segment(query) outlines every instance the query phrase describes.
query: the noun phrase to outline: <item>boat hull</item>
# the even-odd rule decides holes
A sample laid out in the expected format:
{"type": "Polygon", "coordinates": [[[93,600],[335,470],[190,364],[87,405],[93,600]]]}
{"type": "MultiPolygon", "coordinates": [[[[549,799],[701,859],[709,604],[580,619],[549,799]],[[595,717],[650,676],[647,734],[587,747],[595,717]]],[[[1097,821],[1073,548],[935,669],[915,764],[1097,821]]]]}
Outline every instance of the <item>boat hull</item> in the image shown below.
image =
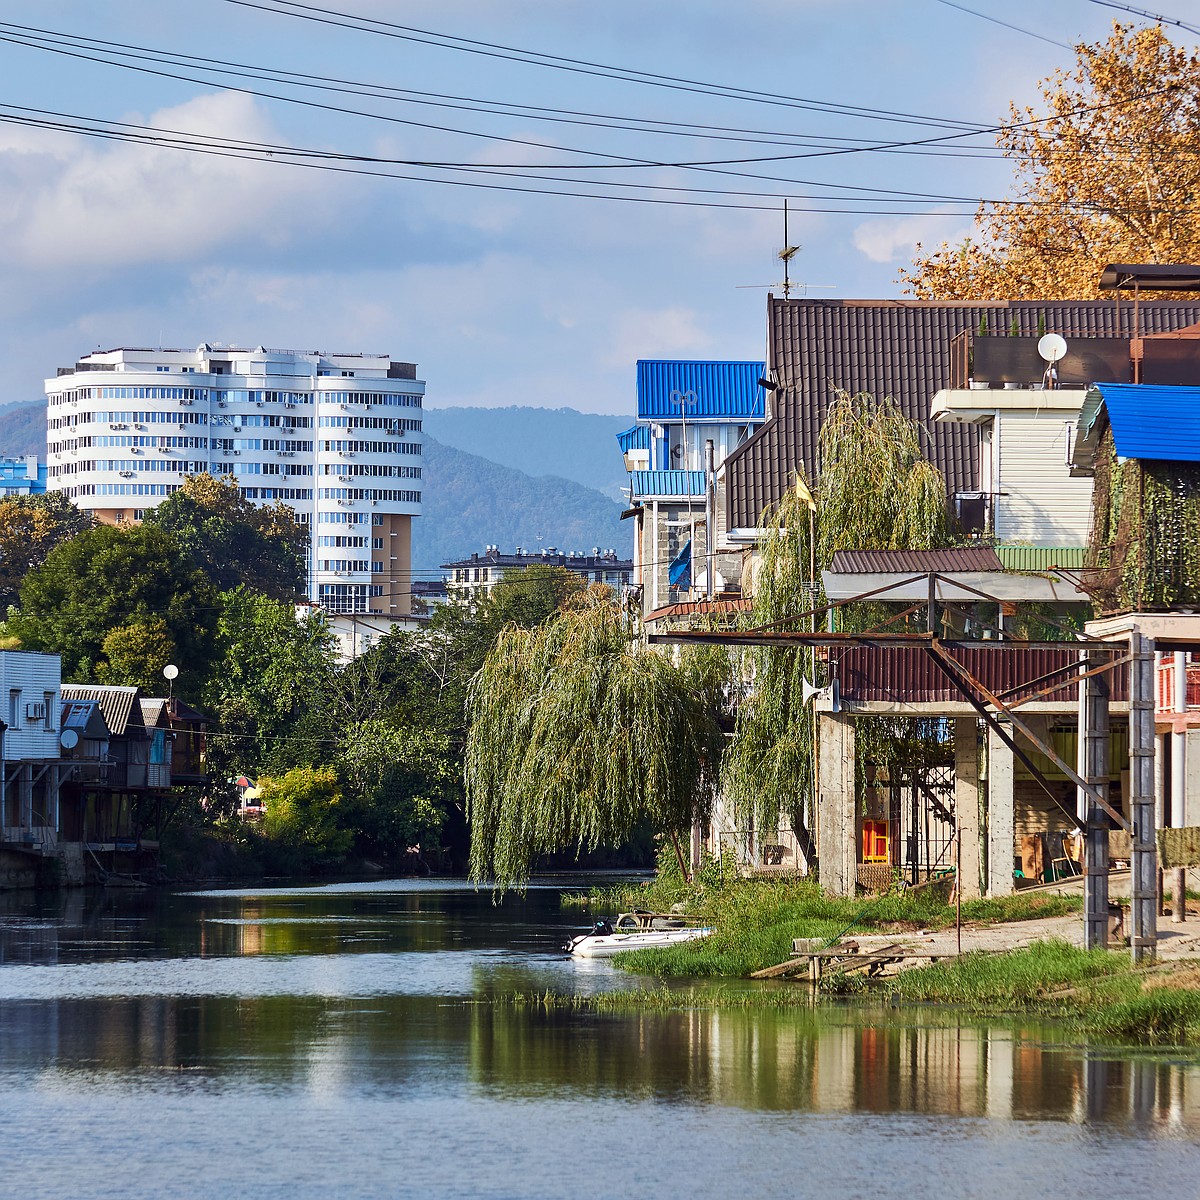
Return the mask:
{"type": "Polygon", "coordinates": [[[711,928],[685,928],[681,929],[635,931],[627,933],[616,932],[609,934],[588,933],[572,939],[564,949],[574,958],[603,958],[633,950],[663,947],[699,939],[713,932],[711,928]]]}

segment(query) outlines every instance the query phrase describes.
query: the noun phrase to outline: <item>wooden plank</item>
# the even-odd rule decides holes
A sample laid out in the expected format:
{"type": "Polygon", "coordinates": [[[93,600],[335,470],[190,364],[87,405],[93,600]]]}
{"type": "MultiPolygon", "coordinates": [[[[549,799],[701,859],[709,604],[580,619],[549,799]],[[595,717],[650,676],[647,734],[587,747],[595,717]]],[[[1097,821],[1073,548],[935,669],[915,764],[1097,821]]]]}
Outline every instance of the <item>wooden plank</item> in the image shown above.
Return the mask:
{"type": "Polygon", "coordinates": [[[750,978],[755,979],[765,979],[782,977],[791,974],[797,974],[801,972],[808,973],[812,967],[808,957],[803,957],[794,957],[780,964],[752,972],[750,978]]]}

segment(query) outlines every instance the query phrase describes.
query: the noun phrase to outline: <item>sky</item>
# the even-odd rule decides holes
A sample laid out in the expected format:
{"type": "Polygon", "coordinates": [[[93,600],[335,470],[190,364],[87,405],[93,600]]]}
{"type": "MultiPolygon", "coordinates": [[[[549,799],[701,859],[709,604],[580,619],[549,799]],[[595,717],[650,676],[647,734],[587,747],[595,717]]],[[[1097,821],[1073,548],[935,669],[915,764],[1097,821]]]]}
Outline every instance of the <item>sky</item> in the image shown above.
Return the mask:
{"type": "MultiPolygon", "coordinates": [[[[764,351],[766,294],[781,283],[785,196],[795,295],[868,298],[900,296],[897,274],[915,249],[968,234],[976,199],[1004,196],[1012,175],[988,132],[1014,103],[1037,104],[1039,80],[1074,64],[1073,44],[1105,40],[1115,19],[1143,23],[1120,6],[1091,0],[614,0],[602,4],[523,0],[6,0],[0,17],[0,404],[38,399],[46,377],[96,348],[217,343],[337,352],[383,352],[418,365],[430,407],[527,405],[608,413],[632,412],[637,358],[760,359],[764,351]]],[[[1195,18],[1187,0],[1148,0],[1156,16],[1195,18]]]]}

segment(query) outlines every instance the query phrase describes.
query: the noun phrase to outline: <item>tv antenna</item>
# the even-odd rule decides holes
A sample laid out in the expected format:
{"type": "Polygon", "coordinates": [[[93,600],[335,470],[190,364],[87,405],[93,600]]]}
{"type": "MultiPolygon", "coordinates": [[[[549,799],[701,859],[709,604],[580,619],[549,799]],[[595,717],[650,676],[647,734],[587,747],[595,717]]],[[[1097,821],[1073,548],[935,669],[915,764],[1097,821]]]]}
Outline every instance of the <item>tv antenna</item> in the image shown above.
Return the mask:
{"type": "Polygon", "coordinates": [[[800,244],[791,244],[789,238],[789,213],[788,202],[785,198],[783,210],[783,248],[777,252],[777,257],[783,264],[784,277],[782,281],[767,285],[735,285],[739,289],[758,289],[762,288],[781,289],[785,299],[790,298],[793,287],[799,290],[805,295],[810,288],[832,290],[836,285],[820,285],[804,283],[793,284],[790,278],[790,265],[793,258],[803,249],[800,244]]]}

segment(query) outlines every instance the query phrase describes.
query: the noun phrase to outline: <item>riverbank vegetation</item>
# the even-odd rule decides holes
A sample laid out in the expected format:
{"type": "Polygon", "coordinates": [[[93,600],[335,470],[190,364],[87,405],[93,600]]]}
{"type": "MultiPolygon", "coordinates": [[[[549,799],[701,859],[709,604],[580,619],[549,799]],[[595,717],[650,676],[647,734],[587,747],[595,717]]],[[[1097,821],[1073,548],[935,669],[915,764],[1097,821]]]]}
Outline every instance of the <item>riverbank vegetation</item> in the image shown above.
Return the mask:
{"type": "MultiPolygon", "coordinates": [[[[879,896],[850,899],[825,896],[817,883],[805,877],[740,878],[730,863],[707,862],[694,880],[684,880],[672,853],[660,853],[658,876],[647,886],[631,885],[595,890],[588,895],[588,910],[598,916],[636,908],[684,913],[714,926],[715,932],[702,940],[621,955],[618,964],[632,971],[674,978],[740,978],[788,959],[794,938],[811,938],[829,942],[857,933],[911,934],[919,929],[942,930],[955,924],[956,912],[942,888],[897,889],[879,896]]],[[[1064,915],[1081,910],[1081,897],[1029,892],[1006,897],[964,901],[961,916],[966,923],[1013,921],[1064,915]]]]}
{"type": "Polygon", "coordinates": [[[0,587],[8,606],[0,646],[62,655],[64,682],[138,686],[147,697],[167,694],[164,665],[178,666],[172,696],[201,710],[207,719],[207,785],[173,795],[161,832],[165,870],[173,878],[463,869],[468,858],[462,762],[467,735],[466,699],[470,682],[503,630],[535,628],[584,587],[577,574],[541,565],[513,574],[477,603],[438,607],[422,628],[384,636],[353,662],[344,663],[321,611],[298,617],[309,531],[284,504],[260,507],[244,499],[234,479],[197,475],[152,510],[141,524],[98,525],[60,493],[0,499],[0,587]],[[241,815],[239,777],[259,786],[266,813],[248,820],[241,815]]]}

